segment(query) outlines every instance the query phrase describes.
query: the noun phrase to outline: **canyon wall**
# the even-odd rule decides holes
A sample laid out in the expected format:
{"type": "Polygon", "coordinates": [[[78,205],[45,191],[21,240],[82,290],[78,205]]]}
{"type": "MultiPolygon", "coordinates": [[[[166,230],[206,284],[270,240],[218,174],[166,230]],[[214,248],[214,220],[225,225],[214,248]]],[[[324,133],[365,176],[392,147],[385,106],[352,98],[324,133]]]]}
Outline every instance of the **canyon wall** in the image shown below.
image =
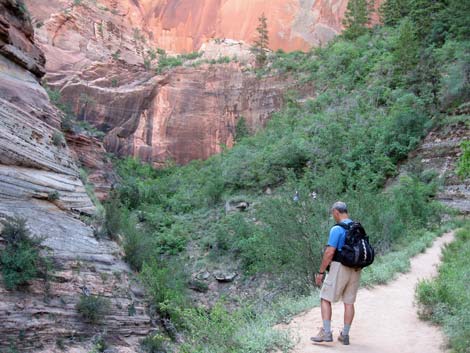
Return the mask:
{"type": "Polygon", "coordinates": [[[95,42],[88,42],[92,46],[103,42],[108,50],[119,49],[126,51],[137,44],[132,41],[138,41],[142,38],[154,47],[162,48],[175,53],[198,51],[202,44],[211,40],[227,38],[252,43],[256,36],[256,30],[259,18],[263,13],[267,16],[271,50],[307,50],[314,46],[324,44],[342,31],[342,22],[348,1],[344,0],[167,0],[102,0],[98,1],[84,0],[28,0],[27,4],[37,23],[44,24],[49,34],[47,41],[62,49],[78,49],[74,45],[79,38],[79,32],[95,32],[97,37],[95,42]],[[74,20],[79,16],[85,16],[80,25],[74,20]]]}
{"type": "MultiPolygon", "coordinates": [[[[132,352],[138,340],[153,329],[142,298],[142,292],[133,281],[131,271],[121,259],[121,250],[113,241],[95,238],[94,229],[81,221],[93,217],[96,211],[79,176],[77,159],[90,144],[98,155],[101,145],[76,137],[82,143],[75,151],[71,150],[60,130],[61,113],[49,101],[48,95],[39,82],[44,73],[44,54],[35,44],[33,30],[23,3],[12,0],[0,0],[0,220],[16,217],[24,218],[31,233],[44,239],[40,252],[51,258],[53,269],[47,280],[41,278],[31,281],[28,286],[15,290],[7,290],[0,281],[0,350],[15,349],[19,351],[50,352],[58,351],[61,345],[75,352],[90,352],[92,344],[90,338],[101,334],[120,352],[132,352]],[[104,317],[102,325],[92,325],[83,321],[76,309],[80,296],[86,292],[108,298],[111,304],[109,314],[104,317]]],[[[7,245],[0,235],[0,249],[7,245]]]]}
{"type": "Polygon", "coordinates": [[[143,160],[159,165],[170,159],[183,164],[195,159],[205,159],[214,154],[220,152],[223,146],[233,147],[237,123],[243,117],[251,130],[255,131],[263,126],[271,115],[282,106],[284,94],[288,87],[295,87],[288,78],[271,78],[257,79],[254,74],[246,73],[237,63],[209,66],[176,68],[169,73],[159,76],[142,70],[137,67],[131,68],[127,65],[117,64],[110,65],[98,63],[84,72],[78,72],[71,76],[64,85],[50,77],[49,84],[60,89],[63,99],[71,103],[73,109],[81,120],[85,120],[106,133],[104,143],[106,150],[120,156],[137,156],[143,160]],[[83,103],[82,97],[89,97],[88,102],[83,103]],[[112,82],[120,82],[115,87],[112,82]]]}

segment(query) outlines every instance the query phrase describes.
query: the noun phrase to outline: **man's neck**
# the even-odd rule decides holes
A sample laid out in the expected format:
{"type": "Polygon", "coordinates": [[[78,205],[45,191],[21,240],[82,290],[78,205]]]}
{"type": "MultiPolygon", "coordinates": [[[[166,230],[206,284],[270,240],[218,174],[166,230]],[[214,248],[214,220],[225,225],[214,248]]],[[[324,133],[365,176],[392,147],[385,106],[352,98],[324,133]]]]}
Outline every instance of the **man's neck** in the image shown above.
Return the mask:
{"type": "Polygon", "coordinates": [[[349,215],[347,214],[343,215],[340,215],[338,220],[338,224],[339,223],[345,220],[349,219],[349,215]]]}

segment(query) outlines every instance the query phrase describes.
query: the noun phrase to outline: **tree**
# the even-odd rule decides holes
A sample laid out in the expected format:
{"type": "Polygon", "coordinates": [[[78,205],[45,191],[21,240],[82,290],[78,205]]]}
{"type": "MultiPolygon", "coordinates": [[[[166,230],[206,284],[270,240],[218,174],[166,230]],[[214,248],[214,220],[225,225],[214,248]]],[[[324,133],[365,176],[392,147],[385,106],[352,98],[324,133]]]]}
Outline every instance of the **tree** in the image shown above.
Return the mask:
{"type": "Polygon", "coordinates": [[[88,120],[87,119],[87,112],[88,106],[94,106],[96,103],[93,97],[92,97],[85,93],[82,93],[80,96],[79,100],[84,106],[84,121],[88,120]]]}
{"type": "Polygon", "coordinates": [[[345,27],[344,36],[348,39],[354,39],[366,33],[367,31],[367,27],[370,23],[371,6],[368,0],[350,0],[348,3],[346,12],[343,20],[343,24],[345,27]]]}
{"type": "Polygon", "coordinates": [[[393,56],[395,64],[396,72],[400,74],[406,73],[416,66],[418,60],[419,44],[419,40],[416,33],[416,29],[413,22],[409,18],[405,18],[400,24],[398,30],[398,34],[394,41],[394,45],[393,56]]]}
{"type": "Polygon", "coordinates": [[[379,11],[381,22],[385,25],[394,26],[400,22],[404,17],[408,15],[410,11],[410,7],[409,0],[386,0],[380,7],[379,11]]]}
{"type": "Polygon", "coordinates": [[[256,30],[258,34],[258,38],[255,41],[251,49],[251,52],[256,55],[256,61],[258,66],[263,66],[267,59],[267,52],[269,45],[269,37],[267,27],[267,19],[264,13],[258,18],[259,22],[258,26],[256,30]]]}
{"type": "Polygon", "coordinates": [[[250,134],[249,129],[247,125],[246,120],[242,115],[237,122],[236,125],[235,139],[237,142],[239,141],[250,134]]]}

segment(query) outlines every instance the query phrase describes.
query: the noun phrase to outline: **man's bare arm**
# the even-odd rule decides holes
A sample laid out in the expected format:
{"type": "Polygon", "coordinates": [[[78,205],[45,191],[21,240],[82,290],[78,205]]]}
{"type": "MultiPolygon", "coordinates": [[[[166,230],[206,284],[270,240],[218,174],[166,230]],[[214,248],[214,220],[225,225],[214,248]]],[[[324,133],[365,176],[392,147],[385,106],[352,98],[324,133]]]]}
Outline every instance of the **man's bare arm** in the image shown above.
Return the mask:
{"type": "Polygon", "coordinates": [[[326,271],[326,269],[333,259],[336,249],[335,247],[329,246],[325,250],[319,272],[322,273],[326,271]]]}

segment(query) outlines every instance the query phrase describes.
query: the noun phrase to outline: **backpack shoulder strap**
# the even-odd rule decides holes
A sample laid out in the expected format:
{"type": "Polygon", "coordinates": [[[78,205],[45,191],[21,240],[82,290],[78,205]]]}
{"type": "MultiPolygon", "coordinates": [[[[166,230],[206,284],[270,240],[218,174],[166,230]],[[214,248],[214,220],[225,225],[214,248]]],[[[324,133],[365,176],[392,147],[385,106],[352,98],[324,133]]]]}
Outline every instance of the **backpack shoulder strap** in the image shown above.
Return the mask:
{"type": "Polygon", "coordinates": [[[350,225],[354,222],[352,222],[348,224],[347,224],[343,222],[338,222],[340,223],[335,224],[335,226],[339,226],[344,229],[347,230],[351,229],[350,228],[350,225]]]}

